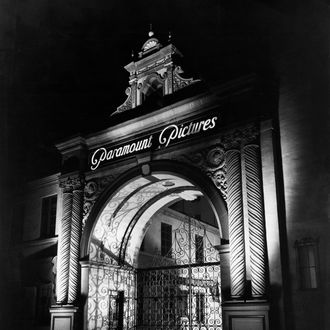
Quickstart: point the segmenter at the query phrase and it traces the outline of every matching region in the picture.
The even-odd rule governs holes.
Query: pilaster
[[[78,307],[68,305],[64,306],[59,305],[55,305],[50,308],[51,318],[51,330],[75,330],[79,328],[78,325],[78,311],[79,313]]]
[[[76,302],[78,295],[79,288],[80,270],[79,264],[80,248],[81,231],[82,227],[83,209],[83,197],[84,181],[81,177],[77,177],[75,181],[73,187],[73,191],[71,228],[70,251],[70,263],[69,267],[70,271],[69,276],[68,303],[70,304]]]
[[[61,225],[59,233],[58,259],[57,280],[57,295],[57,304],[63,304],[67,302],[68,288],[69,271],[70,255],[70,244],[71,226],[72,204],[72,187],[71,183],[69,179],[65,179],[60,181],[60,186],[63,190],[63,216],[61,220]]]
[[[57,278],[57,298],[56,305],[52,306],[50,310],[51,316],[51,330],[70,330],[77,329],[79,309],[77,305],[80,289],[80,266],[79,262],[81,233],[83,213],[83,201],[84,179],[80,174],[74,173],[60,178],[60,186],[63,190],[63,216],[59,233],[58,261]]]
[[[241,161],[240,150],[233,149],[226,152],[227,180],[227,199],[228,211],[229,233],[230,255],[230,267],[231,289],[231,298],[239,298],[243,299],[245,294],[245,285],[246,281],[245,274],[245,254],[244,231],[243,206],[242,201],[242,194]]]
[[[250,250],[251,285],[252,295],[253,298],[262,298],[266,296],[267,280],[266,244],[265,235],[264,211],[261,173],[260,149],[258,145],[251,144],[244,147],[247,199],[249,232]]]
[[[223,304],[223,320],[224,330],[246,330],[250,329],[257,330],[269,330],[269,304],[266,302],[260,302],[249,301],[242,303],[227,303]]]

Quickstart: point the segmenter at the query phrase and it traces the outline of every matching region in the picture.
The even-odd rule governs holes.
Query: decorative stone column
[[[57,281],[57,304],[64,304],[67,302],[68,290],[69,269],[70,259],[70,246],[71,226],[72,204],[72,185],[70,179],[66,178],[66,179],[60,182],[60,186],[63,190],[63,214],[61,222],[61,226],[59,236],[58,260]]]
[[[76,177],[73,183],[73,192],[72,211],[71,228],[70,251],[69,279],[68,302],[69,304],[73,304],[77,300],[79,287],[80,273],[80,266],[79,262],[80,250],[80,244],[82,224],[83,212],[83,195],[84,183],[82,177]]]
[[[231,298],[243,298],[245,294],[245,257],[244,234],[243,204],[242,195],[242,186],[241,163],[240,150],[228,150],[225,155],[227,170],[227,200],[228,210],[229,232],[230,254],[230,266],[231,288]]]
[[[264,212],[263,197],[261,175],[261,164],[258,145],[246,145],[244,149],[246,179],[247,201],[248,215],[250,254],[251,282],[252,297],[257,298],[265,297],[266,293],[267,270],[266,261],[266,246],[265,235]]]
[[[57,300],[56,304],[50,308],[51,318],[51,330],[71,330],[79,328],[79,308],[76,304],[80,288],[79,284],[80,280],[79,249],[80,245],[83,211],[83,197],[84,181],[81,176],[77,175],[70,177],[63,178],[60,182],[60,186],[63,190],[63,214],[59,236],[58,260],[57,277]]]

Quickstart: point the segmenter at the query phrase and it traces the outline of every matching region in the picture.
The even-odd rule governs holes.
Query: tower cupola
[[[182,77],[183,70],[178,64],[178,59],[183,57],[182,53],[171,43],[171,36],[169,36],[169,43],[164,47],[155,36],[151,28],[147,36],[149,37],[143,45],[138,55],[138,59],[127,64],[125,68],[129,73],[129,86],[126,90],[127,99],[117,109],[112,115],[120,113],[137,107],[146,102],[148,98],[153,96],[162,97],[173,93],[183,88],[199,81],[192,78],[187,79]]]

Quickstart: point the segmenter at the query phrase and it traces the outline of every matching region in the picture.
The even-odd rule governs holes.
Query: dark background
[[[54,144],[77,134],[85,135],[111,126],[110,114],[126,99],[125,90],[128,85],[128,74],[123,67],[131,61],[132,50],[137,55],[148,36],[150,22],[157,38],[166,46],[169,30],[172,35],[172,41],[184,55],[183,67],[186,77],[202,78],[208,85],[218,81],[224,81],[250,73],[255,73],[279,84],[298,90],[302,97],[311,103],[309,109],[315,108],[317,115],[311,119],[315,127],[326,122],[325,100],[329,94],[329,46],[330,13],[328,0],[279,1],[271,0],[222,1],[214,0],[111,1],[107,0],[0,0],[0,141],[1,163],[0,193],[4,205],[9,204],[11,194],[17,192],[26,181],[60,171],[60,157]],[[324,127],[315,131],[318,140],[323,140]]]
[[[209,85],[216,81],[225,81],[253,72],[278,84],[279,103],[277,108],[282,131],[278,132],[281,139],[285,190],[286,221],[291,235],[289,245],[292,250],[295,239],[310,235],[323,238],[321,251],[324,286],[321,291],[311,293],[291,291],[295,305],[294,318],[301,328],[326,329],[326,310],[329,287],[328,275],[329,264],[326,225],[329,221],[329,115],[330,11],[330,2],[326,0],[160,0],[137,1],[109,0],[0,0],[0,231],[1,257],[7,257],[12,210],[26,181],[60,172],[60,158],[54,144],[77,134],[85,135],[110,126],[112,122],[110,115],[126,99],[125,90],[128,85],[128,74],[123,67],[131,61],[132,49],[137,54],[148,37],[149,23],[153,24],[155,34],[165,46],[170,30],[173,42],[184,55],[184,69],[186,77],[202,78]],[[0,292],[7,284],[6,280],[13,278],[12,269],[8,267],[8,277],[1,281]],[[290,271],[294,274],[294,260],[292,256]]]
[[[131,61],[132,50],[137,54],[148,37],[149,25],[152,22],[155,35],[163,44],[167,43],[169,30],[172,35],[172,41],[185,56],[183,68],[187,77],[202,78],[206,81],[225,80],[245,73],[274,71],[273,67],[270,41],[274,32],[270,17],[280,26],[283,22],[281,15],[288,15],[292,10],[290,6],[282,7],[281,3],[266,4],[256,1],[245,1],[233,3],[209,0],[183,1],[22,1],[10,1],[2,8],[6,24],[2,41],[6,47],[6,106],[3,111],[5,147],[7,154],[5,168],[10,174],[11,185],[19,185],[24,180],[58,172],[60,161],[53,144],[78,133],[84,134],[108,127],[111,123],[109,116],[126,99],[125,90],[128,85],[128,74],[123,67]],[[277,31],[279,37],[284,31]]]

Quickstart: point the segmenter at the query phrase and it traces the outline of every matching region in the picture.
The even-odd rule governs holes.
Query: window
[[[118,295],[116,301],[116,313],[115,317],[117,325],[116,329],[118,330],[122,330],[123,329],[124,321],[124,303],[125,299],[124,295],[124,291],[118,291]]]
[[[198,293],[200,292],[196,293],[196,318],[197,322],[202,323],[205,321],[205,295],[202,293]]]
[[[23,236],[24,213],[24,205],[20,204],[16,205],[13,211],[13,217],[11,231],[11,241],[14,245],[15,244],[21,243]]]
[[[40,237],[43,238],[47,238],[55,236],[56,217],[57,195],[52,196],[46,197],[42,199],[42,210],[41,229],[41,233]]]
[[[164,256],[171,258],[172,256],[172,250],[171,252],[172,244],[172,226],[168,224],[164,223],[161,223],[161,255]]]
[[[318,286],[318,240],[310,238],[306,238],[295,242],[295,245],[297,257],[297,262],[299,281],[299,285],[300,289],[316,289]]]
[[[40,285],[38,288],[37,301],[36,312],[37,316],[37,320],[39,324],[47,324],[50,320],[50,316],[49,309],[51,305],[52,293],[52,284],[50,283],[48,284]]]
[[[203,237],[199,235],[195,235],[195,262],[198,263],[203,263],[204,261],[204,250]]]

